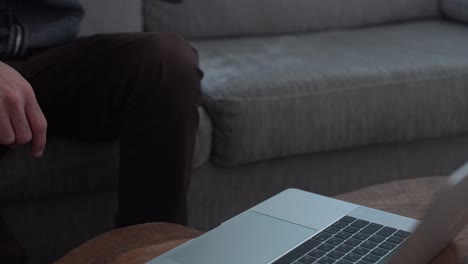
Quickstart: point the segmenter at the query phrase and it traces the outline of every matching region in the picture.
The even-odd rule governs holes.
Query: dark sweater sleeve
[[[10,58],[15,56],[15,54],[20,54],[24,51],[24,47],[22,38],[23,34],[23,27],[16,21],[13,9],[8,5],[6,1],[0,1],[0,59]]]
[[[32,1],[28,0],[0,0],[0,59],[21,57],[30,49],[53,47],[70,41],[74,39],[78,32],[80,22],[83,16],[83,10],[78,0],[36,0]]]

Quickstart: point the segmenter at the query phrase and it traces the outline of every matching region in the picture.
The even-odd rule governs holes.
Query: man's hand
[[[40,157],[44,150],[46,143],[47,122],[40,108],[31,85],[14,69],[0,61],[0,145],[6,145],[14,147],[26,144],[32,141],[31,152],[34,157]]]

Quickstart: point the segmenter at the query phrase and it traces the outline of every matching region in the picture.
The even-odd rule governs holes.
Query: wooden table
[[[159,223],[150,223],[112,231],[97,237],[85,243],[58,260],[56,264],[108,263],[117,264],[132,264],[143,263],[171,249],[192,238],[199,236],[202,232],[189,228],[171,224]],[[336,196],[340,199],[414,218],[420,219],[426,206],[430,203],[434,195],[438,192],[446,177],[431,177],[387,183]],[[454,243],[439,255],[432,263],[440,264],[468,263],[468,227],[457,238]]]

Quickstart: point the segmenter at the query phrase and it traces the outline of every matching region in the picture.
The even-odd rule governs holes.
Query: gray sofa
[[[152,1],[100,1],[86,0],[88,15],[83,24],[82,34],[123,31],[173,31],[185,36],[198,49],[205,76],[203,83],[204,100],[200,112],[201,119],[189,199],[189,226],[206,230],[262,200],[286,188],[295,187],[327,195],[332,195],[391,180],[446,174],[466,161],[468,157],[468,26],[463,23],[466,14],[459,7],[465,0],[322,0],[208,0],[186,1],[183,5],[175,6]],[[9,152],[0,163],[0,190],[1,212],[29,253],[33,263],[47,263],[86,240],[113,227],[117,203],[116,199],[118,142],[80,142],[51,137],[44,158],[34,161],[24,149]]]

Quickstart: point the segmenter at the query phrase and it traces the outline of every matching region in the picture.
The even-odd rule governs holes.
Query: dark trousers
[[[197,107],[201,101],[200,82],[203,74],[198,67],[198,56],[192,47],[176,35],[157,33],[128,33],[120,34],[98,35],[79,39],[65,45],[36,52],[26,58],[6,62],[24,76],[34,89],[36,96],[48,122],[48,136],[59,136],[91,141],[102,140],[120,140],[119,187],[119,213],[117,220],[119,226],[123,226],[151,221],[162,221],[186,224],[186,195],[192,168],[192,162],[198,119]]]

